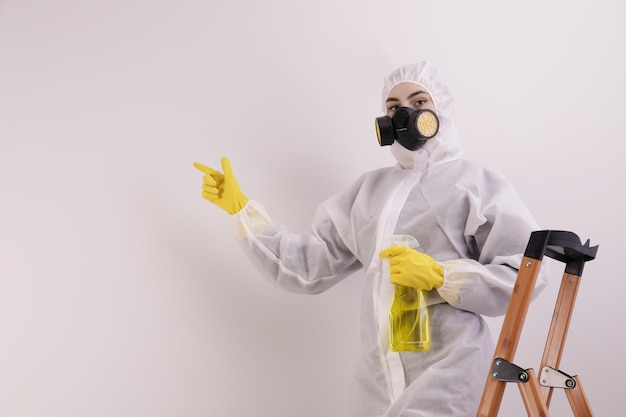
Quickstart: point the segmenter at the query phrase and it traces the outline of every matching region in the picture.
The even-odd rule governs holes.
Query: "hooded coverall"
[[[425,89],[433,99],[440,122],[440,132],[417,151],[410,151],[395,143],[390,147],[399,164],[365,173],[345,191],[331,197],[319,206],[309,234],[293,234],[268,215],[260,203],[252,201],[232,217],[236,235],[249,258],[266,276],[280,287],[291,292],[313,294],[325,291],[360,268],[366,270],[362,304],[361,348],[354,362],[354,388],[350,414],[355,417],[418,417],[475,416],[495,348],[489,330],[481,315],[495,316],[504,314],[517,276],[517,271],[530,235],[538,226],[512,186],[502,175],[480,164],[463,158],[452,117],[452,98],[429,62],[401,67],[386,78],[383,93],[383,106],[391,88],[401,82],[412,82]],[[424,352],[394,352],[389,350],[388,317],[393,288],[384,262],[378,255],[389,236],[408,235],[419,241],[419,250],[435,259],[444,267],[444,284],[428,293],[432,348]],[[546,285],[543,273],[538,279],[538,290]]]

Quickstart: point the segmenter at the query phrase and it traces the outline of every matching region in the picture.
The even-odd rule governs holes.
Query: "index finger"
[[[388,247],[379,253],[379,257],[383,258],[387,258],[399,255],[405,252],[407,247],[398,245]]]
[[[218,174],[216,175],[221,175],[221,173],[209,167],[197,162],[193,162],[193,166],[200,171],[206,174],[213,175]]]

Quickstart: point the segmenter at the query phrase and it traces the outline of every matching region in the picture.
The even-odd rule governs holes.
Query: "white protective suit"
[[[475,416],[494,351],[491,335],[481,315],[495,316],[504,314],[517,276],[517,270],[530,235],[538,226],[512,187],[503,176],[475,162],[463,159],[452,117],[452,99],[429,62],[401,67],[386,78],[383,93],[383,106],[391,89],[400,82],[411,81],[426,89],[433,99],[440,122],[440,129],[437,135],[416,151],[408,151],[396,142],[390,147],[399,164],[366,173],[349,188],[320,204],[309,234],[291,234],[281,224],[270,218],[258,201],[250,201],[233,219],[237,237],[252,262],[280,287],[292,292],[314,294],[326,290],[360,268],[364,268],[366,281],[362,302],[362,348],[355,362],[351,415],[361,417],[416,417]],[[432,350],[424,352],[393,352],[389,350],[388,317],[393,286],[389,281],[387,261],[378,256],[391,235],[410,235],[419,242],[419,248],[444,266],[444,285],[429,293]],[[546,285],[542,274],[538,281],[538,288]]]

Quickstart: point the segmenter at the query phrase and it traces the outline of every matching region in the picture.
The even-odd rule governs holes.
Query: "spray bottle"
[[[427,308],[426,291],[410,287],[400,285],[396,285],[393,293],[389,315],[389,331],[390,347],[392,351],[425,351],[430,350],[431,346],[429,314]],[[419,247],[419,242],[411,236],[401,235],[396,235],[389,239],[390,245],[401,245],[416,249]]]

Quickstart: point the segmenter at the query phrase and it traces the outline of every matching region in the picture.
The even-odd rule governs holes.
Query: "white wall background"
[[[359,301],[362,276],[358,274],[324,294],[312,298],[284,293],[266,283],[242,256],[231,235],[227,215],[199,197],[201,176],[191,165],[197,160],[219,167],[219,157],[229,155],[242,189],[295,231],[305,231],[318,202],[349,185],[362,172],[395,162],[385,149],[377,147],[372,120],[379,115],[382,76],[399,65],[427,58],[440,68],[456,100],[458,126],[467,155],[503,172],[513,183],[544,228],[570,230],[600,246],[597,259],[586,266],[561,369],[581,378],[597,416],[621,416],[622,375],[626,373],[623,299],[626,283],[621,272],[626,231],[624,219],[624,109],[626,61],[623,47],[626,6],[618,0],[576,1],[334,1],[64,0],[0,0],[0,417],[345,416],[349,362],[358,344]],[[538,367],[562,270],[531,309],[516,361],[522,367]],[[516,387],[507,390],[501,415],[525,416]],[[564,394],[554,394],[553,415],[570,415]],[[497,338],[500,320],[491,320]]]

